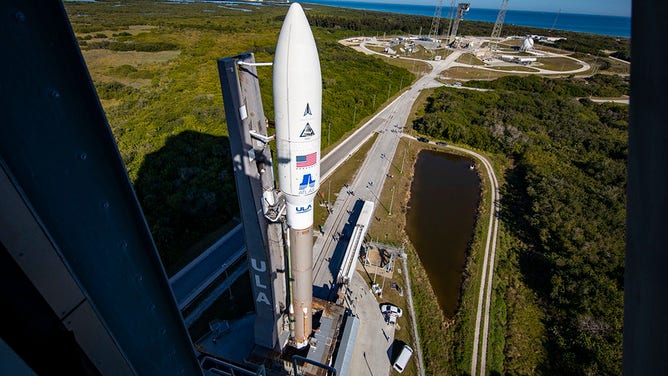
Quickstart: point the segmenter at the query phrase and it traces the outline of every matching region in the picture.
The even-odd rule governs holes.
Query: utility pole
[[[402,163],[400,171],[400,174],[403,174],[403,168],[406,155],[406,149],[404,149],[404,155],[402,159]]]
[[[329,146],[331,142],[330,141],[330,135],[331,127],[331,123],[328,123],[328,141],[327,146]]]
[[[356,113],[357,103],[355,103],[354,110],[353,124],[355,124],[356,118]]]

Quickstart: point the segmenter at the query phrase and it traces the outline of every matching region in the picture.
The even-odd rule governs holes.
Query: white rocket
[[[300,5],[293,2],[286,16],[278,40],[273,67],[273,91],[277,146],[279,186],[286,198],[287,222],[289,229],[289,236],[291,267],[293,280],[292,299],[290,311],[294,313],[295,332],[294,339],[295,345],[300,348],[308,344],[308,338],[312,330],[312,302],[313,202],[320,185],[320,149],[322,102],[321,72],[317,49],[309,24]]]

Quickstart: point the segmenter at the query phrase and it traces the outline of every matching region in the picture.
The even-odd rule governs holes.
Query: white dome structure
[[[529,50],[533,49],[534,43],[534,41],[531,36],[528,36],[524,38],[521,44],[520,51],[525,52]]]

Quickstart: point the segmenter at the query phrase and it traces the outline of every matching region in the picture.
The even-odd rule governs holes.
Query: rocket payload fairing
[[[294,2],[290,7],[279,35],[273,66],[273,90],[277,148],[279,187],[286,197],[287,221],[289,228],[290,254],[293,283],[291,310],[294,314],[295,326],[294,342],[298,348],[307,345],[312,328],[312,291],[313,205],[315,195],[319,188],[320,172],[320,149],[322,102],[321,73],[317,49],[308,21],[300,5]]]

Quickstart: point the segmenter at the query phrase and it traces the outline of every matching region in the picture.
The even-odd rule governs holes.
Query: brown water
[[[470,170],[472,160],[461,156],[424,150],[419,153],[415,168],[407,214],[407,233],[418,254],[427,273],[440,305],[446,317],[452,318],[457,310],[463,270],[468,245],[472,238],[476,214],[480,196],[480,181],[476,170]]]

